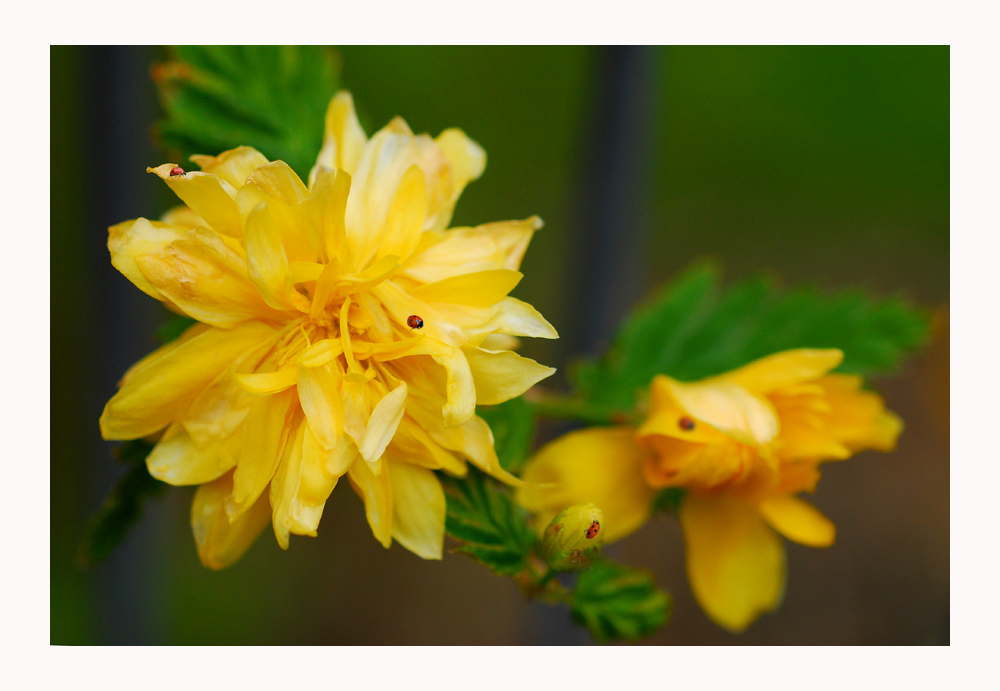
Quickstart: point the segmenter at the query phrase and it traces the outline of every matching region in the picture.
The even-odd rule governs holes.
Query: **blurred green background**
[[[908,426],[894,455],[867,453],[827,468],[814,501],[838,526],[838,543],[825,551],[789,545],[789,580],[783,607],[738,637],[719,630],[699,612],[686,586],[679,529],[664,517],[608,550],[614,558],[651,569],[675,598],[674,621],[647,643],[728,644],[945,644],[949,643],[949,49],[945,47],[685,47],[651,48],[533,47],[340,47],[342,85],[352,91],[369,134],[399,114],[419,133],[459,126],[488,150],[487,172],[465,191],[455,217],[456,226],[538,215],[547,223],[528,251],[516,296],[535,305],[560,331],[560,341],[524,343],[523,353],[565,371],[575,356],[601,349],[624,311],[697,257],[713,256],[732,279],[767,270],[789,283],[808,281],[832,289],[860,284],[876,294],[902,294],[937,310],[936,340],[894,379],[876,383]],[[123,471],[99,436],[97,418],[125,368],[155,346],[154,332],[167,313],[112,269],[106,247],[108,225],[139,216],[154,217],[174,203],[166,188],[143,169],[165,161],[149,134],[161,112],[148,71],[166,50],[140,47],[53,47],[51,52],[52,238],[51,643],[56,644],[586,644],[590,636],[568,622],[568,612],[525,601],[514,585],[457,554],[425,563],[397,545],[386,551],[371,538],[360,501],[343,482],[328,505],[318,538],[296,538],[284,553],[267,532],[236,567],[216,573],[200,567],[187,521],[192,489],[172,489],[146,507],[142,520],[112,557],[85,573],[72,564],[85,522]]]

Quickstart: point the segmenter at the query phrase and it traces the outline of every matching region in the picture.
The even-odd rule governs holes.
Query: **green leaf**
[[[671,599],[667,593],[657,588],[653,576],[645,571],[625,566],[606,560],[600,560],[578,577],[570,602],[573,619],[587,627],[597,641],[604,642],[614,639],[632,641],[651,634],[666,624],[671,613]]]
[[[498,405],[477,408],[477,414],[487,422],[493,433],[495,441],[495,447],[501,466],[511,473],[519,473],[528,457],[535,429],[534,417],[528,404],[521,396]]]
[[[657,512],[667,513],[676,516],[678,513],[680,505],[686,494],[685,489],[678,487],[668,487],[658,492],[654,498],[653,503],[653,510]]]
[[[198,322],[194,319],[185,315],[176,314],[172,314],[168,321],[163,324],[156,332],[157,339],[163,343],[168,343],[176,339],[191,326]]]
[[[846,355],[839,371],[869,375],[889,372],[898,367],[904,355],[927,341],[929,315],[898,298],[876,299],[857,289],[828,294],[810,286],[787,291],[766,277],[750,278],[723,291],[719,271],[706,263],[694,266],[646,304],[636,309],[625,321],[605,358],[580,364],[574,375],[580,399],[608,410],[630,410],[654,375],[663,373],[687,382],[727,371],[761,357],[792,348],[840,348]]]
[[[534,533],[528,524],[526,511],[514,503],[508,491],[497,482],[472,466],[464,479],[439,474],[447,499],[446,532],[459,543],[452,551],[468,555],[501,575],[512,575],[526,569],[526,559],[533,547],[535,539]]]
[[[125,442],[114,451],[118,460],[130,467],[111,492],[97,513],[91,518],[76,557],[77,564],[83,568],[88,568],[107,557],[124,538],[128,531],[139,518],[144,500],[161,494],[166,485],[149,475],[145,462],[154,445],[142,440],[133,440]]]
[[[338,61],[333,50],[326,46],[174,46],[172,60],[155,68],[153,73],[167,117],[157,123],[156,132],[169,153],[184,162],[192,154],[215,155],[241,145],[253,146],[271,160],[283,160],[304,179],[315,162],[322,144],[326,109],[337,87]]]

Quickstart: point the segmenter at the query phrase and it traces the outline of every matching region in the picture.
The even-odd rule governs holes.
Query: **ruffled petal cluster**
[[[796,494],[816,489],[820,462],[845,459],[863,449],[893,450],[903,425],[877,394],[863,390],[861,377],[830,373],[843,360],[841,351],[801,349],[768,356],[725,374],[688,384],[660,375],[651,384],[649,415],[640,427],[592,428],[566,435],[541,449],[526,468],[518,497],[527,508],[538,513],[541,526],[567,505],[593,501],[605,511],[607,540],[619,539],[639,528],[650,517],[652,497],[660,489],[674,487],[686,490],[678,513],[687,549],[687,571],[694,595],[707,614],[722,627],[741,632],[761,614],[780,605],[785,583],[785,551],[779,536],[814,547],[829,546],[835,539],[835,525]]]
[[[218,569],[238,559],[269,521],[281,546],[287,548],[290,534],[315,535],[325,503],[342,476],[362,498],[373,535],[387,548],[394,539],[423,558],[441,558],[446,500],[434,470],[463,476],[468,461],[503,481],[516,481],[499,467],[489,426],[474,413],[477,404],[496,404],[517,396],[554,370],[503,348],[516,336],[556,338],[554,328],[529,305],[508,295],[521,278],[518,268],[533,233],[542,225],[537,218],[449,230],[453,208],[464,187],[483,173],[486,153],[462,132],[451,128],[436,138],[414,134],[398,117],[369,139],[359,125],[350,95],[340,92],[328,108],[324,144],[306,185],[283,161],[271,161],[245,146],[216,156],[192,156],[201,171],[184,171],[173,163],[151,168],[185,204],[156,222],[141,218],[109,228],[112,264],[144,292],[200,322],[130,368],[99,421],[106,440],[161,435],[147,462],[152,475],[174,485],[200,485],[192,506],[192,524],[201,560]]]

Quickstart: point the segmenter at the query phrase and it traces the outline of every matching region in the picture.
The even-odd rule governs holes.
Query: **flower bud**
[[[551,567],[559,571],[579,572],[589,568],[594,558],[599,555],[604,543],[603,513],[596,505],[589,503],[566,508],[551,521],[544,533],[544,543],[546,558]]]

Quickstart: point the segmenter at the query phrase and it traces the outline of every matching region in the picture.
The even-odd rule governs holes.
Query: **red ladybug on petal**
[[[185,173],[184,169],[178,166],[174,166],[170,171],[169,174],[172,177],[182,175]]]
[[[600,525],[598,521],[593,521],[587,529],[585,534],[587,539],[591,539],[595,538],[598,534],[600,530]]]
[[[410,315],[407,319],[407,325],[412,329],[420,329],[423,327],[424,323],[423,319],[416,315]]]

